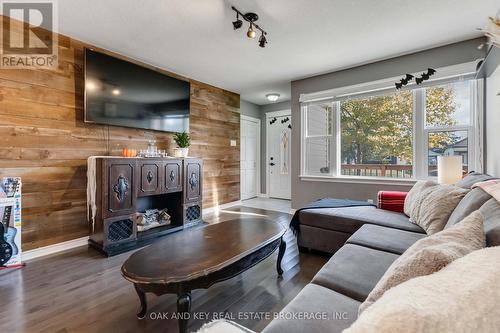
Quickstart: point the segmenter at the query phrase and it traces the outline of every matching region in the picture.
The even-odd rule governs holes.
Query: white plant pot
[[[189,148],[175,148],[174,151],[174,156],[177,157],[184,157],[184,158],[188,156]]]

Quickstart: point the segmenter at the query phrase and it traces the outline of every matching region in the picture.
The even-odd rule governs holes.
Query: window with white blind
[[[387,179],[422,179],[436,176],[437,156],[456,155],[462,156],[464,173],[473,170],[481,170],[480,145],[480,110],[477,84],[476,80],[469,79],[457,81],[450,80],[420,88],[397,91],[393,89],[381,89],[372,93],[353,94],[301,103],[302,123],[302,133],[301,176],[321,178],[361,178],[365,177]]]

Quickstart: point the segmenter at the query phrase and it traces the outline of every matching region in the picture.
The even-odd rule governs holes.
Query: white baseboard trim
[[[269,198],[268,194],[264,193],[259,193],[257,196],[261,198]]]
[[[27,261],[31,260],[52,254],[71,249],[77,247],[87,245],[89,237],[85,236],[80,238],[59,243],[42,247],[27,251],[23,252],[21,257],[23,261]]]
[[[216,206],[203,209],[203,215],[214,213],[219,211],[225,209],[242,204],[242,201],[240,200],[232,202],[231,202]]]

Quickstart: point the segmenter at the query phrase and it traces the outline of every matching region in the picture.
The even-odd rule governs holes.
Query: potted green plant
[[[188,155],[189,148],[191,139],[188,133],[184,132],[180,133],[180,132],[174,134],[174,140],[176,143],[178,147],[174,149],[174,155],[177,157],[187,157]]]

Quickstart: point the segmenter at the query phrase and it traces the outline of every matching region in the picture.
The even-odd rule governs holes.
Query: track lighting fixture
[[[241,28],[243,23],[239,18],[241,16],[245,21],[249,22],[249,27],[247,31],[247,37],[251,39],[255,39],[257,35],[257,30],[261,31],[261,35],[259,39],[259,46],[263,48],[268,43],[266,38],[267,32],[263,30],[260,26],[255,23],[259,18],[257,14],[251,12],[243,14],[243,13],[233,6],[232,5],[232,10],[236,12],[236,21],[232,22],[234,30]]]
[[[242,20],[239,19],[239,12],[238,14],[237,12],[236,21],[232,22],[234,30],[240,29],[241,28],[243,24]]]

